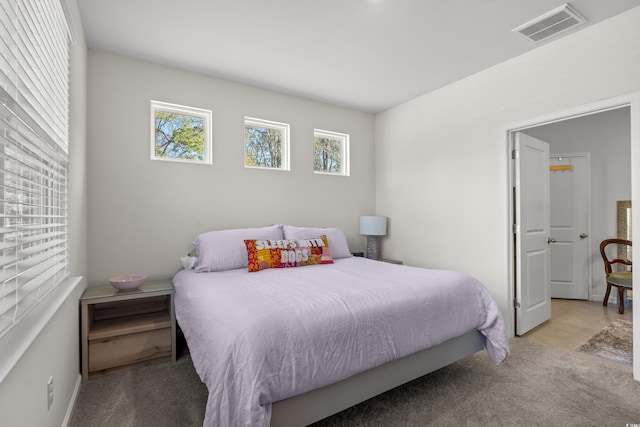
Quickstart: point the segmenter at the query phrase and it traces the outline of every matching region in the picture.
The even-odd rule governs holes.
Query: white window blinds
[[[60,0],[0,0],[0,283],[0,336],[13,326],[27,311],[41,300],[68,275],[67,264],[67,198],[69,55],[70,33]]]

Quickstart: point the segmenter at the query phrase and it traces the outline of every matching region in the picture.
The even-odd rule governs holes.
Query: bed
[[[343,232],[336,229],[316,229],[286,226],[206,232],[195,240],[199,260],[174,276],[176,317],[186,339],[195,369],[209,391],[204,426],[232,426],[307,425],[403,383],[430,372],[484,348],[495,363],[500,363],[509,353],[501,312],[487,290],[480,282],[461,272],[427,269],[384,263],[350,255]],[[309,258],[317,261],[305,266],[300,253],[291,266],[304,265],[297,268],[261,268],[251,272],[253,248],[247,242],[269,245],[271,253],[278,253],[278,264],[287,258],[282,252],[288,244],[302,246],[321,232],[324,240],[314,239]]]

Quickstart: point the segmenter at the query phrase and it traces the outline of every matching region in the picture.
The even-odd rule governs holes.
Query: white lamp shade
[[[387,229],[387,217],[383,216],[360,216],[360,234],[370,236],[382,236],[386,235]]]

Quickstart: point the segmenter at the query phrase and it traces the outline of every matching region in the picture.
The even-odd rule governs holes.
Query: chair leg
[[[603,306],[607,306],[607,305],[611,290],[611,284],[607,282],[607,289],[604,298],[603,302]]]
[[[619,312],[620,314],[624,314],[624,288],[620,286],[618,288],[619,308]]]

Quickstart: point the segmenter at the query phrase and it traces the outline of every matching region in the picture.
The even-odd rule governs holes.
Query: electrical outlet
[[[47,384],[47,391],[48,405],[48,409],[50,409],[52,405],[54,397],[53,380],[53,376],[51,376],[48,381]]]

